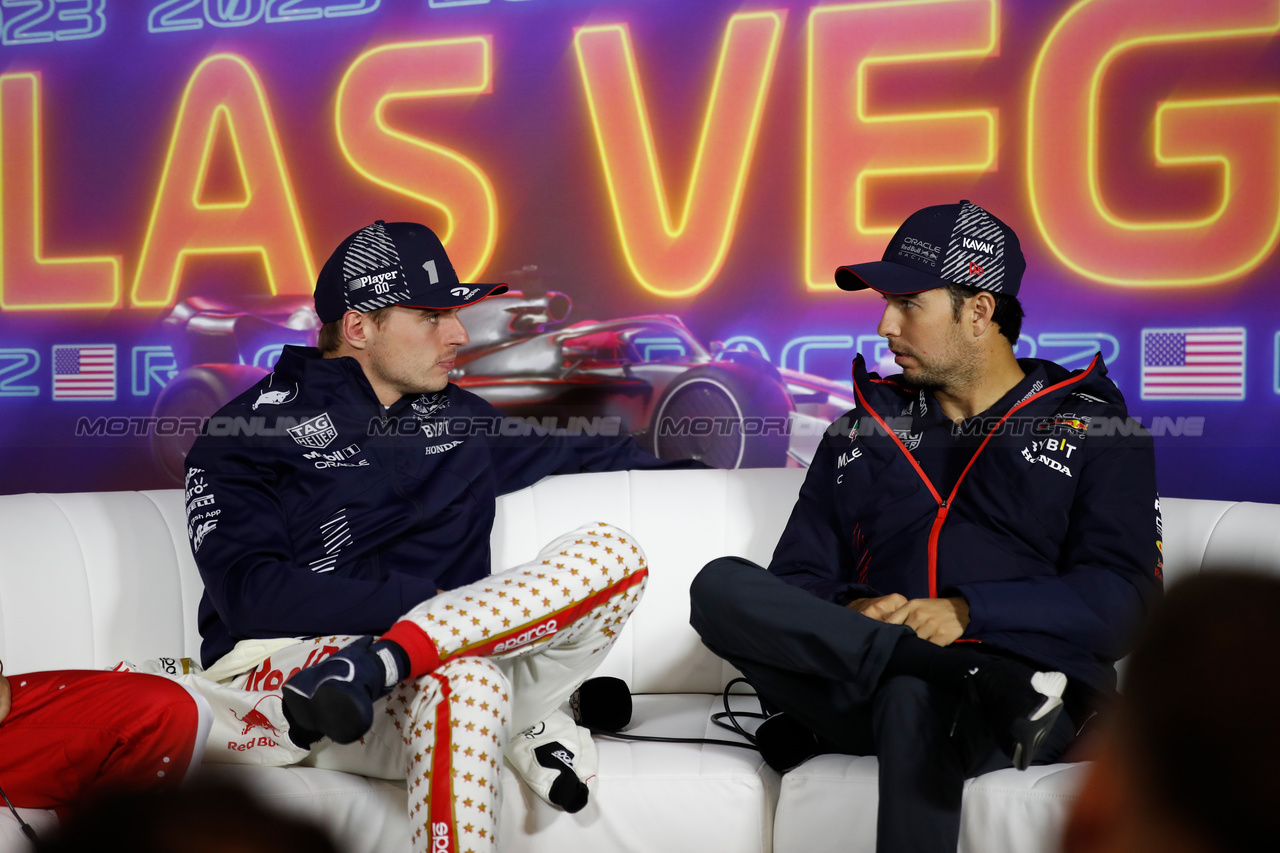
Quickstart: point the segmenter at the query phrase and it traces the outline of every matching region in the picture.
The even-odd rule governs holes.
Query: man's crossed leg
[[[553,803],[575,810],[584,804],[596,757],[589,735],[556,709],[600,663],[640,599],[649,571],[642,551],[626,531],[601,523],[584,526],[548,544],[534,561],[429,599],[410,611],[376,642],[364,637],[293,675],[284,685],[284,700],[293,726],[348,741],[350,745],[324,744],[311,763],[377,776],[407,775],[415,850],[481,851],[494,844],[500,758],[505,754],[534,790]]]
[[[572,809],[581,807],[594,776],[595,750],[589,735],[557,708],[597,668],[639,602],[649,575],[644,553],[628,533],[605,523],[588,524],[551,542],[531,562],[436,596],[409,611],[385,636],[400,646],[389,662],[373,650],[373,638],[335,635],[293,640],[245,640],[205,672],[188,659],[164,658],[119,668],[164,674],[207,697],[214,716],[205,762],[271,765],[302,764],[387,779],[407,779],[414,851],[484,851],[493,848],[498,804],[498,772],[504,755],[540,797]],[[322,738],[325,713],[315,699],[327,694],[341,706],[335,717],[348,725],[343,744]],[[302,715],[285,714],[281,691],[287,683],[289,693],[301,700]],[[353,701],[366,727],[352,734],[348,723]],[[337,681],[346,689],[322,692],[316,688]],[[389,684],[385,669],[397,668]]]
[[[999,768],[1057,759],[1074,736],[1074,727],[1059,699],[1065,679],[1058,673],[1039,673],[1013,660],[958,646],[939,647],[916,637],[909,627],[882,623],[793,587],[744,559],[728,557],[708,563],[691,586],[691,622],[708,648],[736,666],[770,705],[783,711],[799,734],[812,733],[813,751],[879,756],[880,769],[877,850],[899,853],[954,851],[958,841],[964,780]]]

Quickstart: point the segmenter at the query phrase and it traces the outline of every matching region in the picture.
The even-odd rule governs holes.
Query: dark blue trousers
[[[962,703],[960,694],[912,676],[882,677],[898,640],[912,632],[904,626],[887,625],[788,585],[748,560],[725,556],[706,565],[691,585],[691,623],[709,649],[739,668],[765,702],[785,712],[817,733],[823,751],[879,757],[878,853],[954,853],[958,843],[964,780],[1011,765],[969,703]],[[1036,763],[1051,763],[1059,759],[1075,735],[1075,725],[1064,712],[1041,746]]]

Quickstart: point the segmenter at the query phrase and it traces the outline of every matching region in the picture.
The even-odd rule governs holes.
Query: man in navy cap
[[[237,425],[200,436],[187,457],[188,532],[205,589],[200,607],[204,687],[227,705],[226,690],[249,691],[222,759],[279,765],[298,761],[408,781],[415,850],[489,849],[492,845],[499,769],[504,754],[545,799],[572,812],[584,807],[595,769],[591,737],[556,709],[604,656],[640,597],[648,573],[643,553],[627,533],[604,523],[585,526],[551,543],[532,563],[490,576],[489,540],[497,495],[528,486],[549,474],[670,466],[640,449],[633,439],[545,434],[514,437],[495,427],[502,414],[483,399],[448,382],[459,349],[469,341],[457,310],[507,289],[505,285],[460,282],[437,235],[421,224],[375,222],[344,239],[322,269],[315,292],[320,348],[286,347],[272,374],[222,409],[210,423]]]
[[[886,303],[879,328],[903,373],[885,378],[867,372],[860,355],[853,365],[856,405],[824,437],[767,572],[740,558],[725,557],[707,565],[692,586],[692,623],[709,647],[743,671],[765,701],[784,712],[763,723],[758,736],[767,760],[781,771],[822,750],[880,757],[877,849],[884,852],[956,850],[964,779],[996,769],[1057,761],[1097,704],[1115,691],[1114,662],[1127,651],[1130,634],[1161,587],[1160,523],[1151,438],[1128,415],[1121,393],[1107,376],[1100,355],[1082,370],[1068,371],[1051,362],[1014,357],[1024,311],[1016,299],[1025,265],[1014,231],[977,204],[963,202],[918,210],[899,227],[880,261],[840,267],[835,280],[844,291],[874,290]]]

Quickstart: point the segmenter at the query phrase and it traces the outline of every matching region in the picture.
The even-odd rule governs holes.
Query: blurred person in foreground
[[[1280,682],[1276,670],[1275,619],[1280,610],[1280,577],[1213,571],[1173,584],[1164,601],[1154,611],[1127,666],[1120,701],[1104,719],[1085,756],[1093,760],[1068,820],[1062,846],[1063,853],[1262,853],[1280,846],[1280,731],[1270,716],[1280,705]]]
[[[182,789],[155,792],[117,791],[92,801],[36,846],[37,853],[79,853],[83,851],[119,850],[131,853],[339,853],[335,845],[322,829],[305,820],[280,814],[266,807],[249,793],[228,784],[199,779]]]

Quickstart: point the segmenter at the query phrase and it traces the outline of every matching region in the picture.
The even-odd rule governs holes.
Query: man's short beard
[[[366,371],[372,371],[381,380],[395,389],[402,395],[413,395],[435,393],[444,389],[449,381],[448,375],[437,381],[431,381],[425,380],[418,374],[400,369],[393,371],[388,370],[379,357],[375,357],[367,367]]]
[[[904,374],[907,384],[916,389],[932,392],[945,389],[949,384],[944,377],[938,376],[936,372],[922,369],[916,373],[916,377],[908,377],[904,369]]]
[[[925,366],[919,356],[911,355],[920,365],[911,376],[904,367],[903,374],[907,384],[916,389],[926,390],[932,393],[943,391],[954,393],[972,386],[977,380],[980,370],[980,360],[976,351],[967,348],[961,343],[957,348],[955,357],[945,366],[933,365]]]
[[[447,375],[437,382],[425,381],[417,376],[400,375],[395,377],[397,384],[402,389],[404,394],[426,394],[439,392],[447,386],[449,379]]]
[[[922,366],[909,375],[905,369],[903,373],[907,384],[916,389],[934,392],[947,390],[954,387],[956,378],[953,371],[947,370],[941,370],[935,367],[926,367]]]

